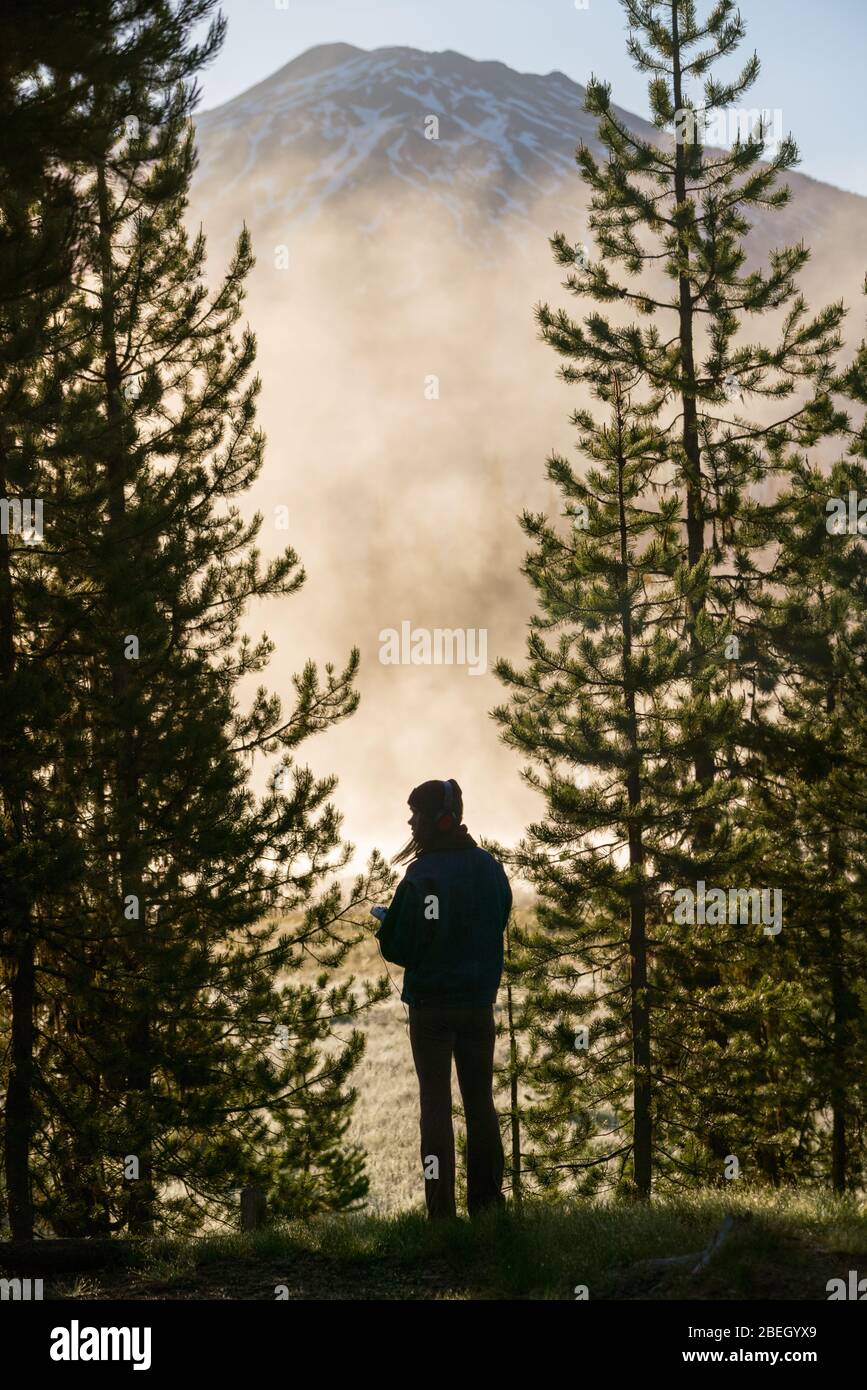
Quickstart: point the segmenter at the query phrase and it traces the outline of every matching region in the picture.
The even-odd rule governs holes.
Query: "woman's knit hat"
[[[414,788],[408,799],[408,803],[412,809],[426,815],[435,825],[437,830],[444,833],[460,826],[463,814],[462,790],[453,778],[447,781],[433,780],[427,781]]]

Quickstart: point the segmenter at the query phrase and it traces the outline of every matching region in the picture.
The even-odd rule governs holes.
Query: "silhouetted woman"
[[[495,1025],[493,1008],[503,967],[503,935],[513,897],[502,865],[472,839],[462,822],[463,806],[460,786],[452,779],[426,781],[409,796],[411,839],[393,862],[410,862],[376,934],[385,959],[405,968],[402,998],[408,1006],[411,1046],[420,1088],[421,1151],[428,1215],[432,1218],[455,1216],[455,1147],[452,1121],[451,1070],[454,1057],[467,1125],[467,1202],[470,1215],[502,1203],[503,1149],[492,1092]]]

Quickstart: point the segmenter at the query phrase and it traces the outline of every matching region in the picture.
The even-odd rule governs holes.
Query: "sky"
[[[345,42],[366,49],[389,46],[406,46],[435,51],[453,49],[478,60],[499,60],[520,71],[544,74],[555,69],[584,84],[592,73],[610,82],[616,103],[640,115],[647,116],[646,77],[634,69],[625,50],[623,12],[617,0],[221,0],[230,27],[223,50],[200,79],[203,109],[216,107],[265,78],[309,48],[322,43]],[[801,172],[867,196],[867,85],[863,74],[867,50],[867,0],[744,0],[740,8],[748,29],[742,56],[756,49],[763,67],[748,104],[782,112],[783,129],[793,132],[802,154]]]

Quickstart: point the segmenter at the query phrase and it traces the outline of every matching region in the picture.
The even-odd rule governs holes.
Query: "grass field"
[[[390,1215],[423,1205],[423,1187],[419,1156],[418,1087],[410,1049],[406,1011],[393,987],[387,999],[367,1012],[358,1025],[366,1039],[365,1055],[353,1076],[357,1099],[347,1139],[365,1149],[368,1156],[367,1170],[370,1181],[368,1204],[372,1213]],[[385,969],[374,943],[366,943],[353,955],[353,970],[375,976]],[[399,986],[403,972],[391,965],[392,979]]]
[[[431,1225],[421,1214],[330,1216],[285,1225],[253,1236],[216,1236],[184,1241],[157,1240],[128,1251],[129,1267],[53,1284],[46,1297],[170,1299],[521,1299],[574,1300],[577,1286],[586,1286],[589,1301],[616,1299],[772,1299],[827,1300],[827,1281],[856,1269],[867,1275],[867,1206],[815,1197],[706,1192],[640,1207],[628,1203],[525,1206],[522,1215],[510,1209],[475,1220]],[[697,1276],[692,1262],[662,1267],[653,1261],[692,1254],[708,1246],[729,1212],[739,1220],[732,1235]]]
[[[393,990],[388,999],[362,1016],[367,1051],[353,1079],[359,1096],[348,1137],[367,1151],[370,1194],[366,1211],[282,1224],[255,1235],[210,1234],[199,1238],[124,1243],[117,1264],[104,1271],[47,1281],[45,1298],[220,1299],[498,1299],[575,1300],[577,1287],[585,1286],[590,1300],[676,1299],[827,1300],[830,1278],[848,1279],[850,1269],[867,1277],[867,1201],[836,1201],[818,1194],[772,1193],[735,1186],[655,1199],[649,1206],[622,1201],[526,1202],[521,1213],[510,1207],[475,1220],[429,1224],[424,1214],[418,1143],[418,1095],[403,1006]],[[383,966],[373,941],[366,941],[342,973],[363,977],[379,974]],[[736,1222],[730,1236],[697,1273],[695,1264],[731,1215]]]

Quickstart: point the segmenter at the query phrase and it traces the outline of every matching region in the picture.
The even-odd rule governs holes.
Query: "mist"
[[[382,128],[354,159],[350,179],[322,172],[322,133],[307,126],[301,139],[272,115],[264,84],[254,113],[236,104],[231,125],[210,112],[200,135],[202,169],[193,186],[190,227],[202,224],[209,242],[209,275],[216,280],[246,218],[257,260],[248,284],[247,318],[258,339],[259,421],[267,436],[265,466],[241,509],[263,512],[262,551],[268,557],[291,543],[308,575],[300,595],[250,610],[247,632],[268,632],[276,649],[264,682],[292,704],[291,676],[308,658],[341,666],[355,644],[361,650],[360,709],[348,722],[305,746],[303,756],[317,774],[338,773],[337,799],[359,866],[374,845],[390,856],[405,839],[409,790],[430,777],[455,777],[464,791],[465,819],[472,833],[512,845],[542,805],[522,780],[520,759],[501,743],[490,710],[505,694],[492,669],[498,656],[521,660],[534,597],[520,570],[526,547],[517,519],[522,509],[556,511],[557,500],[544,475],[547,454],[575,451],[568,415],[591,396],[557,379],[558,358],[538,339],[532,306],[543,300],[580,316],[583,307],[564,289],[547,240],[555,230],[588,241],[585,193],[578,172],[548,158],[545,173],[503,184],[503,171],[473,154],[473,166],[449,184],[439,169],[430,189],[415,189],[381,161],[390,133]],[[863,263],[853,225],[867,230],[867,201],[794,174],[790,207],[758,218],[749,248],[758,265],[771,248],[805,238],[814,252],[800,283],[812,311],[841,296],[847,303],[850,347],[863,335]],[[471,677],[467,665],[382,664],[380,633],[408,622],[415,628],[485,631],[488,669]],[[300,191],[314,167],[321,173],[307,205]],[[757,338],[772,341],[771,316],[754,324]],[[776,408],[749,401],[744,409],[758,418]],[[575,141],[588,121],[575,102]],[[264,109],[272,140],[260,143]],[[252,163],[244,123],[254,128]]]

